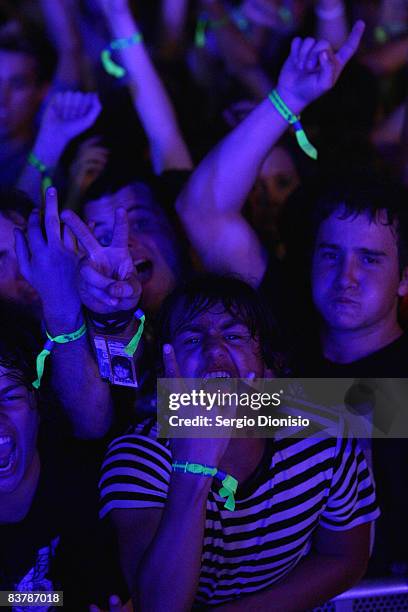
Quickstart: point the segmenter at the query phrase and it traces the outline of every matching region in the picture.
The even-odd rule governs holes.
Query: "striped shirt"
[[[328,437],[321,439],[285,439],[267,440],[264,456],[256,474],[236,495],[236,508],[234,513],[224,509],[225,500],[218,495],[219,485],[215,480],[208,496],[199,586],[196,598],[197,604],[215,605],[264,589],[289,573],[310,550],[312,533],[318,525],[333,530],[346,530],[374,520],[379,516],[372,479],[363,453],[356,439],[348,437]],[[104,461],[100,482],[101,498],[101,518],[114,509],[162,508],[165,504],[171,471],[171,455],[167,441],[156,439],[154,429],[145,429],[142,436],[139,432],[119,437],[111,443]]]

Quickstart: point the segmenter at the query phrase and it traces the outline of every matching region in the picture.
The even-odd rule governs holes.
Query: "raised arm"
[[[42,118],[40,128],[32,150],[36,159],[46,167],[47,176],[51,177],[65,148],[71,140],[92,126],[100,112],[101,106],[97,94],[67,91],[63,93],[56,93],[50,100]],[[41,205],[41,187],[42,173],[28,161],[19,178],[17,186],[28,194],[37,205]]]
[[[153,166],[155,173],[159,174],[168,169],[192,169],[192,163],[189,153],[180,131],[174,109],[162,82],[142,41],[122,50],[120,54],[120,63],[128,72],[134,105],[146,133],[150,146]],[[113,38],[127,38],[132,36],[135,32],[139,32],[139,28],[130,11],[127,0],[99,0],[107,19]]]
[[[74,16],[72,0],[39,0],[49,36],[53,42],[57,50],[58,58],[57,70],[54,79],[56,89],[69,89],[78,88],[81,83],[81,43],[79,34]]]
[[[266,266],[266,258],[255,233],[241,215],[241,210],[257,176],[262,163],[270,150],[289,125],[267,98],[206,157],[193,174],[179,198],[176,206],[179,215],[189,237],[207,269],[219,273],[233,273],[238,274],[255,286],[261,282]],[[345,66],[358,47],[364,28],[363,22],[357,22],[346,42],[337,53],[333,53],[328,42],[294,38],[289,57],[282,68],[277,87],[280,96],[293,113],[299,114],[307,105],[333,87]]]
[[[49,334],[53,337],[64,334],[70,334],[80,329],[84,322],[81,302],[77,288],[76,278],[78,259],[72,234],[66,228],[62,231],[58,211],[57,193],[53,187],[46,191],[45,216],[44,220],[45,230],[43,234],[40,219],[40,212],[36,210],[31,214],[28,225],[27,240],[20,230],[16,230],[16,251],[21,273],[38,292],[42,300],[44,323]],[[87,334],[76,340],[65,344],[54,344],[49,365],[52,373],[51,384],[63,408],[72,424],[75,435],[84,438],[96,438],[104,436],[108,431],[111,424],[113,411],[109,386],[101,381]]]

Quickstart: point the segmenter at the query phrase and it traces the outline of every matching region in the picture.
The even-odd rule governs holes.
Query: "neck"
[[[15,523],[24,519],[30,509],[35,492],[37,488],[40,472],[40,459],[37,451],[18,488],[11,493],[0,494],[0,523]]]
[[[335,363],[344,364],[348,364],[371,354],[390,344],[402,335],[402,330],[395,317],[395,320],[379,327],[344,331],[330,328],[323,326],[321,333],[321,341],[324,357]]]

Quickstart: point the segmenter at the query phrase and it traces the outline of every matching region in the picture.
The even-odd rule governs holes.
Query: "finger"
[[[84,298],[84,302],[88,302],[91,300],[95,300],[99,302],[110,309],[114,308],[116,310],[118,305],[120,301],[119,298],[113,297],[108,294],[107,290],[101,289],[89,284],[83,282],[80,287],[81,291],[81,294],[85,294]]]
[[[163,347],[163,359],[165,375],[166,378],[180,378],[180,373],[179,368],[173,346],[169,344],[165,344]]]
[[[348,38],[344,44],[339,50],[336,55],[337,58],[342,68],[343,68],[355,53],[357,50],[361,41],[361,39],[365,29],[365,23],[360,20],[355,23],[351,32]]]
[[[45,197],[45,230],[47,239],[50,244],[61,241],[61,232],[59,215],[58,210],[58,200],[57,191],[54,187],[50,187],[46,190]]]
[[[27,241],[22,230],[17,228],[14,230],[15,240],[15,248],[17,260],[20,272],[25,279],[30,283],[31,273],[30,256],[30,252],[28,246]]]
[[[302,42],[302,38],[297,37],[293,39],[291,46],[291,52],[290,54],[294,63],[298,64],[299,54]]]
[[[305,65],[307,70],[315,70],[319,65],[319,55],[324,51],[329,51],[331,48],[329,42],[323,40],[316,43],[313,48],[309,52]]]
[[[322,90],[329,90],[333,85],[335,81],[336,77],[336,71],[335,60],[333,52],[330,49],[322,51],[319,55],[319,61],[320,71],[318,76],[318,80],[319,86]]]
[[[66,210],[61,213],[61,218],[74,234],[76,238],[88,254],[91,257],[95,257],[101,248],[99,244],[86,224],[71,210]]]
[[[44,249],[46,245],[43,235],[41,227],[40,216],[40,212],[37,208],[31,212],[28,220],[27,227],[27,237],[31,253],[35,253]]]
[[[99,289],[106,290],[112,284],[113,280],[112,278],[104,275],[93,267],[89,262],[84,262],[86,263],[81,264],[80,271],[80,280],[88,285],[95,287]]]
[[[116,281],[116,282],[110,284],[108,288],[108,292],[111,297],[122,298],[135,298],[139,299],[142,292],[141,283],[137,282]]]
[[[128,246],[129,231],[129,227],[126,209],[122,208],[117,208],[115,211],[115,220],[114,225],[111,245],[112,247],[125,248]]]
[[[309,53],[314,46],[315,44],[315,39],[311,38],[306,38],[302,43],[299,50],[298,59],[298,65],[299,69],[303,70],[305,68],[305,64]]]
[[[109,612],[121,612],[122,603],[121,602],[120,598],[116,595],[112,595],[109,600]]]
[[[63,231],[63,242],[65,247],[69,250],[73,252],[77,252],[77,246],[76,239],[73,233],[70,229],[70,228],[65,225],[64,224]]]

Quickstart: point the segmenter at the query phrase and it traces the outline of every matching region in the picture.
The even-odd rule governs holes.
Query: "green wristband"
[[[300,117],[294,114],[285,103],[279,94],[276,89],[269,94],[268,98],[282,117],[294,128],[297,141],[301,149],[312,159],[317,160],[318,154],[316,149],[309,141],[300,121]]]
[[[219,20],[210,20],[201,16],[197,21],[195,33],[195,46],[198,48],[204,48],[206,45],[206,33],[207,29],[214,30],[220,29],[226,25],[230,21],[230,17],[227,16]]]
[[[112,40],[106,48],[101,53],[101,61],[106,72],[112,76],[119,79],[125,76],[127,70],[112,60],[112,52],[115,51],[122,50],[134,45],[139,44],[143,41],[143,35],[139,32],[135,32],[132,36],[125,38],[120,38]]]
[[[30,165],[40,172],[42,179],[41,183],[43,192],[45,195],[46,190],[53,185],[49,170],[47,166],[31,151],[28,155],[27,160]]]
[[[45,362],[46,358],[50,355],[54,343],[63,344],[75,341],[82,337],[87,331],[85,322],[78,330],[69,334],[62,334],[52,338],[46,330],[47,340],[43,349],[36,358],[37,379],[32,384],[34,388],[38,389],[40,386],[42,377],[44,372]]]
[[[219,495],[226,499],[224,506],[224,508],[231,511],[235,510],[235,495],[238,485],[238,481],[233,477],[220,470],[216,467],[209,466],[205,464],[193,463],[186,461],[176,461],[172,463],[172,470],[176,472],[189,473],[196,475],[207,477],[214,477],[221,481],[222,486],[219,491]]]

